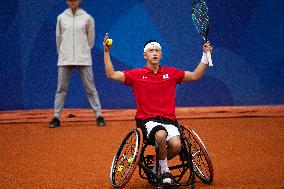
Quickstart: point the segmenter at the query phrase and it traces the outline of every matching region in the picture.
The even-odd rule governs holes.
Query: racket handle
[[[209,66],[213,66],[211,55],[211,54],[212,53],[208,52],[205,54],[207,55],[207,59],[209,64]]]

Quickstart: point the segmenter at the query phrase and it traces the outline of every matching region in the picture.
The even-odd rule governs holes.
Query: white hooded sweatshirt
[[[94,45],[95,34],[94,29],[95,31],[95,23],[93,18],[82,9],[78,9],[73,16],[71,9],[67,9],[57,17],[56,34],[56,41],[58,57],[58,66],[77,65],[88,65],[86,66],[92,65],[92,61],[91,50]]]

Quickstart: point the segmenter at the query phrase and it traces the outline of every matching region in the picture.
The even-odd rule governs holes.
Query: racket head
[[[208,13],[208,8],[206,2],[203,0],[193,0],[191,12],[192,19],[195,27],[198,32],[203,38],[206,43],[208,40],[208,36],[210,21]]]

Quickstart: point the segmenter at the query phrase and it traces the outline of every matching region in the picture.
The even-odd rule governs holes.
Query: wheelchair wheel
[[[136,167],[140,159],[141,152],[142,148],[143,137],[141,129],[137,128],[130,131],[125,137],[122,141],[113,159],[113,160],[110,173],[110,180],[113,187],[118,188],[122,188],[127,184],[135,170]]]
[[[199,179],[204,183],[206,184],[210,184],[213,182],[214,172],[212,164],[208,153],[205,146],[198,135],[197,135],[195,131],[189,128],[185,128],[184,126],[181,126],[181,128],[185,138],[189,139],[191,144],[191,150],[193,165],[194,171]]]

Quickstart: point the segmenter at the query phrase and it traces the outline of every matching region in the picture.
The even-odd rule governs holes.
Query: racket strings
[[[208,9],[206,3],[203,1],[195,1],[192,7],[192,18],[195,26],[198,32],[202,35],[204,35],[206,33],[209,26],[209,22]]]

